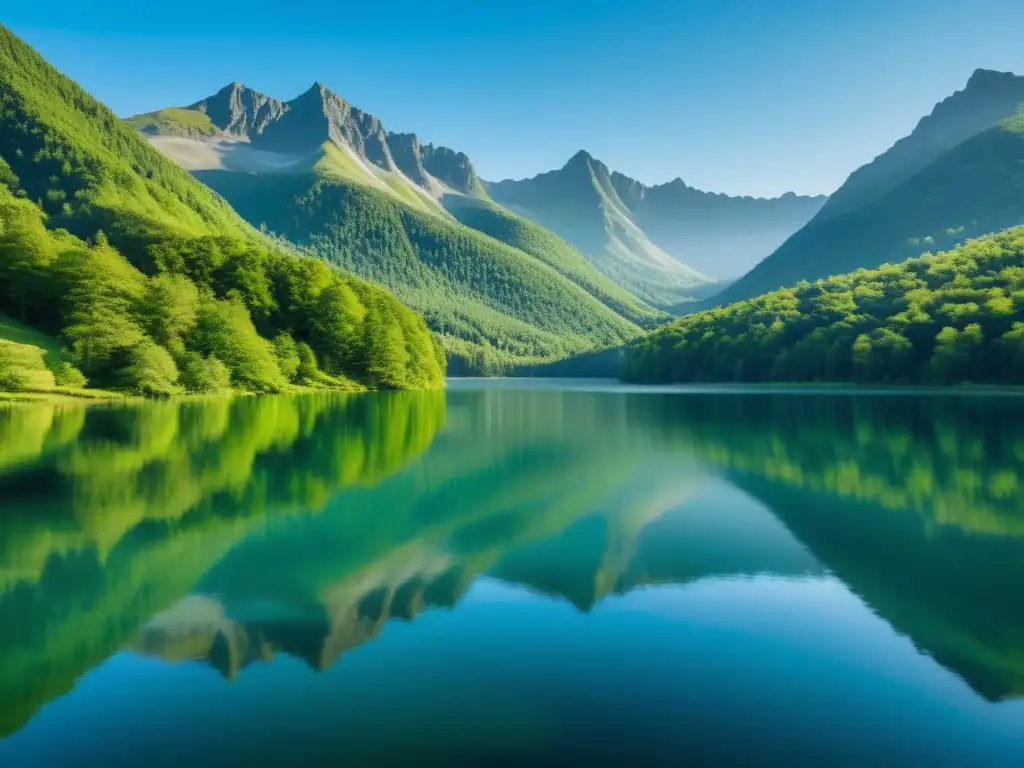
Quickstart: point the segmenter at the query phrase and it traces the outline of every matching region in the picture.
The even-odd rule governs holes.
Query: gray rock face
[[[464,194],[477,194],[482,191],[482,187],[470,159],[464,153],[455,151],[445,147],[429,144],[422,146],[423,165],[427,172],[453,189]]]
[[[387,138],[387,143],[393,160],[398,168],[410,179],[420,186],[427,187],[429,183],[424,166],[422,148],[415,134],[409,133],[402,134],[390,133]]]
[[[236,82],[226,86],[212,96],[191,105],[187,108],[204,112],[219,129],[232,136],[251,139],[262,134],[267,126],[279,120],[288,110],[288,105]]]
[[[282,153],[307,153],[316,151],[327,141],[349,148],[362,160],[386,171],[400,171],[420,187],[431,189],[431,176],[455,190],[468,194],[479,193],[480,185],[471,162],[465,154],[430,144],[422,145],[413,133],[389,133],[378,118],[353,106],[318,81],[306,91],[290,101],[282,102],[237,83],[226,86],[215,94],[188,107],[206,113],[215,125],[229,135],[250,141],[255,148]]]

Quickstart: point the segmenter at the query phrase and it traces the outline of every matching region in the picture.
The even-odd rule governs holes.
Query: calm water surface
[[[448,393],[252,398],[67,409],[37,406],[0,410],[0,766],[520,764],[1024,765],[1024,397],[633,389],[535,382],[455,382]]]

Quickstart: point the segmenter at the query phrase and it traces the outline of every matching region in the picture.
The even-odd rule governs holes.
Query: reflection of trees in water
[[[798,488],[873,502],[894,510],[914,509],[932,523],[978,532],[1024,535],[1024,480],[1019,475],[1024,459],[1024,398],[1008,396],[876,396],[761,394],[745,395],[635,397],[629,402],[633,416],[646,421],[673,445],[687,445],[697,457],[713,465],[748,472]]]
[[[426,449],[445,420],[444,393],[393,392],[359,396],[332,394],[284,397],[189,400],[64,410],[46,406],[0,410],[0,437],[20,436],[20,447],[0,439],[0,496],[5,502],[0,524],[0,653],[0,696],[6,703],[0,732],[17,726],[41,703],[69,688],[75,677],[116,650],[152,615],[180,599],[218,558],[268,515],[318,510],[341,488],[375,484]]]
[[[936,578],[958,573],[946,523],[973,532],[1020,532],[1021,490],[1007,476],[1023,454],[1018,401],[1007,398],[859,398],[836,395],[679,396],[541,392],[453,392],[448,396],[411,394],[158,403],[134,418],[113,409],[33,414],[42,434],[0,454],[0,498],[15,500],[0,531],[0,622],[22,621],[18,634],[0,639],[0,679],[12,681],[13,700],[26,702],[7,727],[16,727],[40,703],[68,688],[75,677],[133,638],[133,648],[165,657],[204,659],[230,677],[246,665],[282,650],[320,669],[354,646],[373,639],[390,618],[410,619],[426,608],[453,605],[477,575],[485,572],[562,597],[585,610],[602,598],[647,583],[682,583],[727,570],[741,572],[753,556],[734,547],[727,559],[679,526],[646,524],[685,495],[690,457],[791,493],[775,514],[828,563],[853,562],[841,572],[862,595],[879,593],[864,581],[886,540],[911,560],[933,558]],[[1006,638],[1018,636],[1011,625],[996,633],[959,608],[946,609],[939,590],[891,571],[891,588],[871,605],[928,649],[950,638],[973,651],[935,657],[964,674],[980,690],[1015,690]],[[834,527],[853,526],[839,558],[825,537],[795,527],[790,509],[811,497],[865,500],[880,516],[845,516]],[[808,565],[797,554],[772,551],[757,572],[794,572]],[[446,417],[449,425],[416,470],[387,476],[428,445]],[[290,516],[252,537],[268,514],[322,508],[321,514]],[[285,606],[282,617],[247,615],[247,604]],[[838,505],[817,504],[819,529],[828,532]],[[985,568],[984,558],[969,558],[965,570]],[[965,603],[988,594],[965,587]],[[896,514],[883,508],[916,510],[921,516]],[[16,428],[0,414],[0,432]],[[222,596],[217,600],[189,596],[189,592]]]
[[[630,401],[634,416],[650,424],[669,445],[685,446],[706,463],[726,469],[730,480],[760,500],[818,557],[882,617],[940,663],[961,675],[975,690],[991,700],[1024,693],[1024,484],[1018,477],[1024,457],[1024,399],[1010,396],[855,396],[838,393],[814,395],[778,394],[637,398]]]
[[[770,507],[775,515],[875,612],[942,665],[954,671],[990,701],[1024,694],[1024,538],[984,534],[947,526],[935,528],[915,514],[896,514],[874,503],[805,491],[744,473],[733,473],[731,480]]]

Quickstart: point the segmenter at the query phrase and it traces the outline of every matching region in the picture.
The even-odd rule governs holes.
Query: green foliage
[[[231,373],[227,366],[222,361],[215,357],[207,357],[195,352],[186,352],[182,357],[179,382],[186,391],[191,393],[214,394],[225,393],[231,391]]]
[[[0,27],[0,253],[0,311],[67,344],[73,362],[93,385],[161,396],[180,391],[220,391],[225,365],[234,387],[255,392],[277,392],[287,385],[269,340],[282,332],[307,343],[328,375],[317,384],[352,387],[368,379],[364,324],[375,311],[399,318],[403,341],[412,351],[388,377],[397,386],[439,387],[444,382],[444,361],[422,351],[433,345],[424,323],[385,292],[276,245],[247,226],[223,200],[150,147],[146,141],[10,33]],[[180,369],[188,369],[179,386]]]
[[[131,259],[138,244],[166,232],[205,234],[216,232],[242,234],[247,229],[227,205],[213,193],[194,182],[187,172],[164,159],[141,135],[48,64],[40,55],[5,28],[0,27],[0,155],[18,180],[20,189],[30,201],[41,200],[53,223],[85,238],[103,228],[117,248],[124,248]]]
[[[0,340],[0,390],[18,392],[39,389],[51,389],[54,385],[54,377],[46,365],[42,350],[34,346],[13,343]]]
[[[444,201],[449,210],[461,223],[533,256],[578,285],[620,315],[640,326],[649,327],[659,320],[667,319],[663,313],[649,306],[599,272],[579,251],[553,233],[530,221],[488,201],[452,195]]]
[[[246,219],[310,250],[323,259],[387,287],[411,307],[422,313],[429,327],[439,334],[449,356],[467,361],[482,347],[503,363],[559,358],[578,351],[619,343],[635,335],[637,327],[562,275],[581,268],[566,261],[560,273],[536,258],[475,231],[407,207],[386,194],[333,177],[267,175],[257,176],[225,172],[201,172],[196,175],[226,197]],[[331,333],[326,325],[317,332]]]
[[[69,362],[65,361],[60,361],[54,365],[51,369],[56,386],[77,389],[83,388],[87,385],[87,380],[83,374],[73,365]]]
[[[309,345],[304,342],[300,342],[296,348],[298,360],[295,373],[296,381],[309,384],[317,381],[320,374],[315,355]]]
[[[273,342],[274,352],[278,367],[285,379],[289,381],[295,381],[301,360],[296,342],[287,332],[281,332],[275,337]],[[312,355],[311,349],[308,354]],[[315,362],[315,355],[312,360]]]
[[[202,354],[214,357],[222,361],[230,373],[232,383],[236,388],[257,393],[272,393],[281,391],[287,383],[277,366],[272,345],[259,335],[244,305],[236,300],[212,300],[203,304],[198,310],[195,326],[190,333],[189,346]]]
[[[149,339],[145,339],[128,351],[128,366],[120,373],[121,387],[129,391],[152,397],[166,397],[179,392],[177,367],[169,352]]]
[[[196,110],[181,108],[166,108],[159,111],[137,115],[127,119],[126,122],[135,129],[149,133],[162,134],[211,136],[221,133],[206,113]]]
[[[29,388],[29,378],[28,371],[14,345],[6,343],[0,343],[0,388],[6,391],[19,392]]]
[[[819,381],[1024,383],[1024,267],[1024,227],[969,242],[951,251],[812,283],[807,283],[683,318],[629,345],[621,375],[627,380],[649,382],[810,382]]]

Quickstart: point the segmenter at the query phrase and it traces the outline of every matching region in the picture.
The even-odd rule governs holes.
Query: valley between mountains
[[[222,195],[249,222],[350,271],[384,285],[425,317],[429,326],[440,334],[457,370],[498,373],[512,365],[548,361],[618,344],[667,319],[665,307],[708,297],[778,245],[817,212],[826,198],[789,195],[776,199],[733,198],[692,189],[680,180],[654,188],[614,172],[583,150],[570,158],[563,168],[526,180],[490,182],[480,179],[470,159],[459,151],[420,142],[414,134],[393,132],[319,82],[290,101],[280,101],[236,82],[193,104],[136,116],[128,120],[159,150]]]

